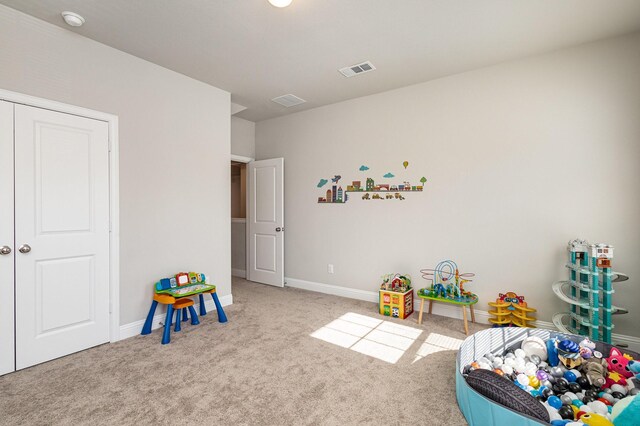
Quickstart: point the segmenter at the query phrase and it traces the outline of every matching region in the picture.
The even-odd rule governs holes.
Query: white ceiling
[[[254,122],[344,100],[380,92],[535,54],[640,30],[640,0],[293,0],[291,7],[280,9],[271,6],[265,0],[1,0],[4,4],[113,47],[231,92],[233,101],[248,108],[236,115]],[[378,70],[346,79],[336,70],[366,60],[371,60]],[[287,109],[270,101],[274,97],[290,93],[305,99],[307,103]],[[86,25],[77,29],[66,26],[59,14],[66,9],[86,17]]]

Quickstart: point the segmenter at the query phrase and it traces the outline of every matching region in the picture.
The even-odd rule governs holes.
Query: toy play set
[[[487,320],[495,326],[535,327],[529,323],[537,319],[529,315],[536,312],[536,309],[527,306],[524,296],[519,296],[513,292],[508,292],[505,294],[500,293],[496,302],[489,302],[488,305],[496,309],[487,311],[491,317]]]
[[[462,309],[465,333],[468,334],[468,328],[466,308],[468,306],[470,310],[471,321],[475,323],[475,316],[473,307],[478,301],[478,296],[464,289],[464,284],[473,280],[469,279],[476,275],[472,273],[467,273],[461,274],[456,263],[450,260],[446,260],[437,264],[434,269],[423,269],[420,271],[424,279],[431,282],[429,287],[418,290],[418,296],[421,300],[418,323],[421,324],[423,315],[424,301],[429,299],[429,314],[432,314],[432,305],[434,301],[439,302],[447,303],[460,306]]]
[[[223,323],[227,322],[227,317],[219,301],[216,291],[216,286],[208,283],[205,274],[192,272],[181,272],[170,278],[163,278],[154,284],[154,291],[153,300],[143,328],[141,334],[146,335],[151,333],[154,316],[158,304],[167,305],[167,310],[163,333],[162,344],[170,344],[170,335],[174,310],[176,314],[174,333],[181,331],[181,323],[188,320],[190,314],[192,325],[198,325],[200,322],[194,306],[195,302],[188,297],[198,295],[199,301],[200,317],[207,314],[203,295],[210,293],[215,304],[219,322]]]
[[[383,282],[380,286],[379,295],[379,312],[383,315],[404,319],[413,313],[413,307],[414,303],[413,294],[413,290],[411,286],[411,277],[407,274],[387,274],[382,277]]]
[[[569,262],[565,265],[569,270],[569,280],[555,282],[552,287],[555,294],[570,305],[570,311],[558,313],[553,317],[553,323],[560,331],[588,336],[593,340],[601,340],[610,344],[612,340],[612,331],[614,327],[612,319],[612,315],[628,313],[626,309],[612,305],[612,296],[614,292],[612,284],[628,280],[628,276],[611,270],[611,261],[613,257],[613,247],[606,244],[589,244],[586,240],[576,239],[568,242]],[[563,320],[568,318],[568,325]],[[569,287],[570,293],[566,292]]]
[[[456,383],[458,403],[469,424],[505,424],[532,425],[542,423],[573,426],[582,424],[604,426],[630,426],[640,424],[640,397],[629,365],[635,365],[640,355],[634,352],[621,350],[603,342],[595,342],[582,336],[562,334],[546,330],[514,328],[496,328],[476,333],[464,341],[457,356],[457,372]]]

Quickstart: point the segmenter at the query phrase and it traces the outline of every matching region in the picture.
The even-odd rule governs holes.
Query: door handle
[[[277,232],[281,232],[282,228],[281,230],[281,227],[278,227],[274,230]]]
[[[11,253],[12,249],[8,246],[3,246],[1,247],[0,248],[0,255],[7,255]]]
[[[31,247],[27,244],[23,244],[19,249],[19,253],[20,252],[24,254],[29,253],[31,251]]]

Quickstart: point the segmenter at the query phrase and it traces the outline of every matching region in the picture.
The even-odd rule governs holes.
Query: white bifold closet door
[[[109,183],[108,124],[102,121],[16,104],[13,109],[14,200],[14,229],[13,244],[15,307],[15,368],[20,369],[107,342],[109,338]]]

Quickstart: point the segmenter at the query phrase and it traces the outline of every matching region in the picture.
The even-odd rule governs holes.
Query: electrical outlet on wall
[[[328,264],[328,265],[327,269],[329,274],[333,274],[334,272],[334,265],[332,264]]]

